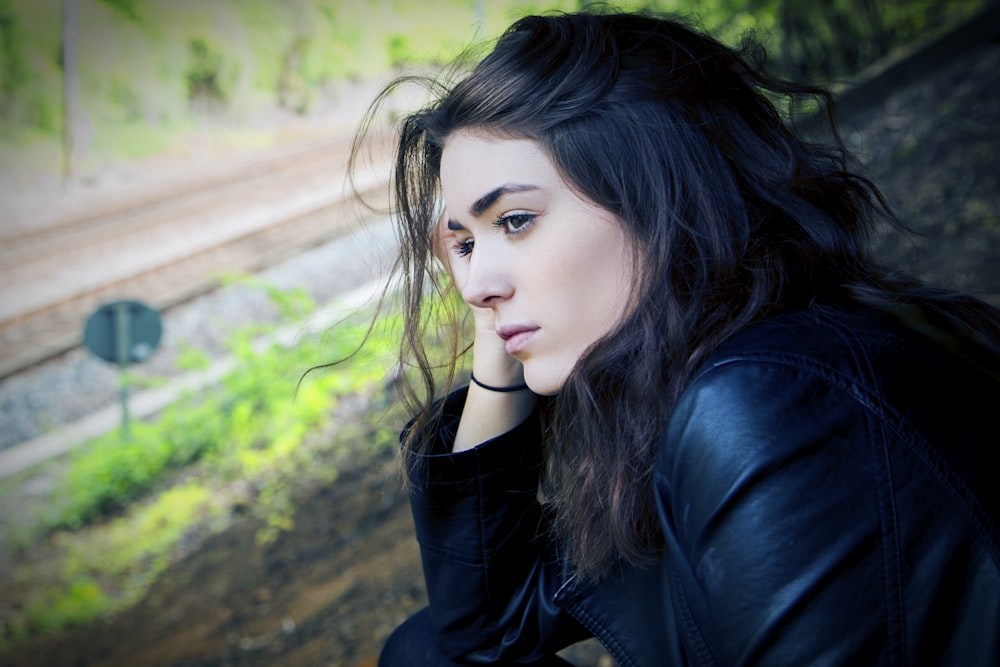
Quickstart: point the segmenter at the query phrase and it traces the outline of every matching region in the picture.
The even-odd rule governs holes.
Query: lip
[[[524,349],[539,328],[535,326],[519,325],[501,327],[496,330],[497,335],[505,341],[505,350],[508,355],[514,356]]]

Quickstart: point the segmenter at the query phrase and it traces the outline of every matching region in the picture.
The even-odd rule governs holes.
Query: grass
[[[273,140],[262,118],[292,123],[303,118],[322,118],[337,101],[337,82],[380,81],[400,66],[448,63],[471,44],[490,41],[515,18],[530,13],[577,9],[581,3],[570,0],[502,0],[480,4],[485,13],[477,17],[476,3],[465,0],[353,3],[324,0],[278,3],[267,0],[223,0],[211,3],[135,2],[131,0],[97,0],[80,4],[78,67],[78,113],[73,171],[80,180],[98,177],[103,169],[168,152],[194,152],[208,134],[214,144],[239,149]],[[59,174],[63,166],[63,76],[60,64],[60,4],[51,0],[0,0],[0,42],[0,177],[24,179],[26,170],[42,178]],[[656,1],[623,0],[613,4],[624,9],[647,7],[688,15],[725,42],[737,44],[746,29],[757,29],[765,37],[775,63],[790,42],[783,33],[777,5],[755,6],[730,0]],[[936,27],[926,23],[942,0],[895,1],[881,8],[885,29],[905,42]],[[953,22],[982,7],[984,0],[952,0],[945,15]],[[818,13],[813,39],[836,40],[836,34]],[[834,2],[836,11],[845,16],[857,15],[858,0]],[[824,50],[837,50],[837,43],[824,43]]]
[[[359,311],[326,334],[306,337],[289,346],[264,340],[274,330],[258,326],[239,332],[229,344],[238,364],[216,387],[183,397],[151,421],[133,424],[131,440],[116,431],[83,445],[64,460],[42,465],[55,477],[52,492],[24,505],[23,485],[41,471],[27,471],[0,484],[0,505],[18,510],[5,518],[3,549],[13,558],[4,582],[4,604],[0,606],[0,652],[26,638],[88,623],[97,617],[129,607],[174,562],[195,548],[199,541],[247,515],[258,524],[257,542],[266,544],[294,525],[295,497],[316,484],[333,482],[346,462],[355,465],[394,446],[403,417],[386,393],[385,378],[398,338],[398,319],[384,316],[363,348],[341,364],[308,374],[295,392],[303,371],[318,363],[348,356],[362,339],[373,312]],[[313,307],[306,294],[266,288],[287,317],[302,318]],[[203,355],[190,350],[182,357],[189,368],[204,365]]]
[[[358,457],[358,442],[367,444],[363,457],[393,446],[400,415],[378,406],[359,413],[351,406],[356,400],[370,404],[384,397],[384,379],[399,323],[388,320],[361,353],[339,366],[310,375],[295,395],[296,384],[305,369],[324,360],[346,356],[360,339],[370,313],[341,324],[333,337],[304,340],[292,347],[255,344],[265,330],[246,330],[233,338],[230,351],[241,363],[216,388],[184,397],[154,420],[134,425],[131,441],[111,432],[52,465],[55,491],[4,516],[4,550],[12,556],[10,565],[0,562],[5,587],[0,612],[0,649],[24,638],[86,623],[131,605],[167,568],[207,535],[223,530],[245,512],[259,522],[258,541],[266,543],[294,524],[295,490],[334,480],[345,457]],[[190,39],[202,39],[212,53],[224,54],[216,72],[234,118],[273,98],[266,89],[280,78],[280,44],[292,43],[274,19],[238,22],[251,36],[214,32],[220,21],[201,15],[188,21],[161,21],[147,15],[146,26],[133,26],[118,16],[127,38],[109,41],[83,90],[91,129],[90,160],[127,160],[158,154],[199,132],[198,120],[185,98]],[[449,22],[425,22],[411,35],[405,16],[377,21],[347,20],[331,11],[304,52],[298,85],[317,90],[335,77],[365,76],[398,62],[419,62],[447,58],[471,36],[469,15],[444,12]],[[0,126],[0,167],[58,169],[61,121],[54,63],[53,3],[24,3],[22,43],[39,47],[25,52],[20,124]],[[506,24],[515,13],[540,7],[489,2],[486,33]],[[300,294],[271,291],[290,322],[313,307]],[[21,488],[37,470],[0,482],[0,504],[9,509],[23,496]],[[345,25],[378,25],[386,30],[377,40],[358,32],[339,38],[332,32],[335,21]],[[261,135],[234,121],[226,136],[243,145],[268,141]],[[724,27],[734,35],[755,24],[746,13],[728,13]],[[191,349],[182,360],[190,369],[206,363],[204,356]],[[355,58],[371,70],[351,69],[346,59]],[[972,201],[965,213],[979,216],[981,207]],[[714,26],[708,8],[702,13],[706,27]],[[272,30],[266,34],[252,32],[257,24]],[[169,8],[170,2],[135,6]],[[150,48],[149,63],[138,56]]]

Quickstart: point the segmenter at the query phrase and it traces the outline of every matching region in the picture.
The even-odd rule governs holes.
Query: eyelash
[[[458,242],[455,248],[455,252],[458,256],[463,257],[471,254],[473,247],[473,239],[469,238]]]
[[[496,227],[504,229],[507,236],[515,236],[524,233],[533,223],[536,217],[534,214],[519,212],[502,215],[492,223]],[[474,239],[468,238],[458,242],[455,247],[455,252],[458,256],[463,257],[468,256],[472,252],[474,244]],[[511,221],[518,221],[522,221],[521,226],[515,229],[510,229],[508,226]]]
[[[536,216],[534,214],[523,212],[513,212],[501,216],[493,223],[495,227],[506,228],[507,235],[517,235],[522,233],[533,224]],[[514,220],[523,220],[521,226],[516,229],[509,229],[508,224]]]

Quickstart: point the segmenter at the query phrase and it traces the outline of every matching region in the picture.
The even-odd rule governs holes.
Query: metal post
[[[68,187],[75,176],[76,151],[79,99],[78,50],[78,0],[63,0],[62,43],[63,98],[63,186]]]
[[[121,432],[124,439],[129,440],[131,436],[128,400],[129,389],[128,370],[131,343],[130,338],[130,316],[128,304],[119,301],[115,308],[116,355],[118,364],[120,368],[120,398],[122,409],[122,423]]]

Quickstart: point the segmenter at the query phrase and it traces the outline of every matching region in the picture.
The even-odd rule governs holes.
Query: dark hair
[[[574,567],[585,576],[597,576],[617,558],[640,564],[654,556],[661,537],[653,500],[651,471],[662,429],[682,389],[702,361],[735,331],[779,311],[858,300],[883,304],[938,296],[877,269],[867,253],[867,234],[874,220],[893,217],[872,182],[850,171],[836,128],[831,97],[823,90],[771,78],[763,72],[763,50],[748,38],[739,52],[677,21],[637,13],[581,13],[526,17],[513,24],[472,72],[452,87],[441,87],[433,104],[405,118],[400,130],[394,180],[395,212],[403,245],[399,261],[407,321],[402,356],[419,368],[424,391],[411,394],[420,405],[405,451],[418,451],[434,422],[435,372],[422,344],[429,325],[426,297],[428,284],[445,296],[449,285],[433,269],[432,247],[439,202],[439,168],[444,141],[459,128],[538,141],[570,184],[586,197],[619,217],[641,254],[644,270],[635,289],[640,304],[612,334],[595,344],[579,362],[558,395],[545,401],[547,462],[542,495],[553,512],[555,533]],[[826,117],[830,134],[825,144],[808,142],[792,130],[791,120],[804,99]],[[452,362],[443,389],[449,390],[455,372]]]

